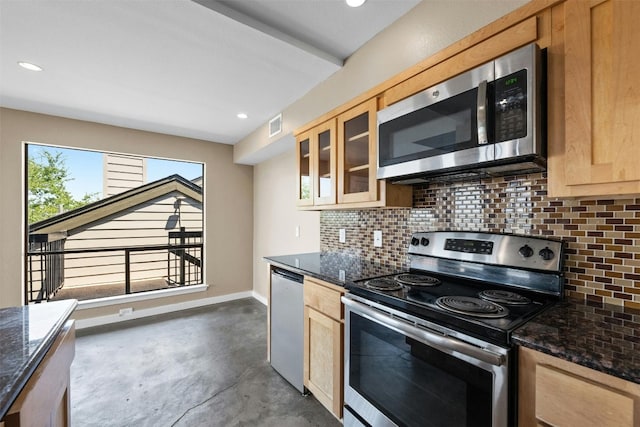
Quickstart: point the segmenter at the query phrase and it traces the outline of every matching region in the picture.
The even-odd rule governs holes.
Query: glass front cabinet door
[[[296,141],[296,150],[298,169],[297,198],[299,206],[305,206],[332,205],[336,203],[336,120],[332,119],[305,132],[298,135]]]
[[[311,160],[311,132],[306,132],[303,134],[299,135],[296,141],[297,173],[298,178],[296,187],[297,195],[297,206],[309,206],[313,205],[313,191],[312,170],[313,164]]]
[[[376,112],[377,102],[375,98],[344,113],[338,117],[338,203],[351,203],[375,201],[378,196],[376,173]]]
[[[313,129],[315,143],[313,146],[315,155],[314,162],[314,170],[317,171],[314,178],[314,204],[319,205],[336,204],[336,198],[336,121],[334,119]]]

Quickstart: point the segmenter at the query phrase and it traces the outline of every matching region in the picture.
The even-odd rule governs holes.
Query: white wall
[[[261,163],[254,167],[254,249],[253,266],[254,270],[253,287],[254,291],[266,298],[268,283],[268,272],[267,263],[261,259],[265,256],[297,253],[316,252],[320,249],[319,230],[319,212],[311,211],[298,211],[295,206],[296,183],[295,152],[293,148],[283,154]],[[300,226],[300,237],[295,236],[295,227]]]

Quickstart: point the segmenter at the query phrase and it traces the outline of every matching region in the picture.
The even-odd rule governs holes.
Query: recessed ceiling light
[[[237,116],[239,119],[247,119],[248,117],[249,116],[245,113],[238,113]]]
[[[41,71],[44,69],[43,68],[35,64],[28,62],[23,61],[19,61],[18,64],[19,65],[24,68],[31,71]]]
[[[347,5],[351,7],[358,7],[362,6],[365,2],[367,0],[346,0]]]

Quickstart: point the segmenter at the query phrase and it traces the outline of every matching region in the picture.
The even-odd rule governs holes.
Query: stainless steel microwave
[[[541,52],[536,44],[530,44],[495,60],[471,70],[392,105],[378,112],[378,157],[377,178],[402,183],[413,183],[441,178],[445,180],[463,177],[479,177],[538,171],[546,169],[546,153],[541,123],[543,96]]]

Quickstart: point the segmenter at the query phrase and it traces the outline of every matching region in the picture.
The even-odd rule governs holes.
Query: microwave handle
[[[477,103],[477,128],[478,144],[483,145],[488,143],[487,132],[487,82],[488,81],[484,80],[478,84]]]

